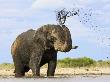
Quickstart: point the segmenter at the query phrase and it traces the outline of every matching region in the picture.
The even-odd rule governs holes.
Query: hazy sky
[[[66,24],[69,28],[71,32],[73,41],[73,45],[78,45],[79,47],[78,49],[74,50],[72,50],[68,53],[63,53],[59,52],[58,57],[59,58],[70,57],[74,58],[79,57],[83,57],[85,56],[90,57],[96,59],[108,59],[105,57],[110,57],[110,13],[110,0],[0,0],[0,63],[7,62],[12,62],[12,59],[10,49],[12,42],[14,41],[18,34],[19,34],[31,28],[36,29],[41,26],[45,24],[57,24],[55,15],[55,11],[60,9],[65,8],[69,10],[73,9],[71,8],[76,8],[83,9],[80,14],[81,14],[80,17],[76,16],[72,17],[67,19]],[[91,19],[86,23],[82,22],[79,21],[81,20],[83,21],[84,20],[83,16],[84,12],[89,12],[90,9],[92,13],[92,16],[87,18]]]

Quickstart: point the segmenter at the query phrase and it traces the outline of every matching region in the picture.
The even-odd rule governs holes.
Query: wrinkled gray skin
[[[69,30],[66,26],[62,26],[62,27],[58,25],[45,25],[36,30],[32,30],[32,29],[25,32],[24,32],[18,36],[14,42],[11,47],[11,51],[14,63],[15,69],[15,77],[21,77],[25,75],[25,72],[28,72],[31,68],[34,77],[35,76],[40,76],[40,67],[47,63],[48,63],[47,77],[48,76],[54,76],[55,68],[56,68],[57,58],[57,52],[59,51],[63,52],[67,52],[71,50],[72,48],[72,42],[71,35]],[[74,48],[77,48],[77,46],[74,46]]]

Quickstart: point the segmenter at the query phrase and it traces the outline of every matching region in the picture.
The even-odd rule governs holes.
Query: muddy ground
[[[57,68],[55,72],[55,76],[53,77],[73,77],[77,75],[89,76],[92,75],[110,75],[110,68]],[[2,79],[2,77],[4,78],[7,77],[5,78],[10,77],[14,77],[14,72],[13,74],[14,69],[9,69],[11,70],[7,69],[9,70],[5,69],[1,69],[3,70],[0,70],[0,76]],[[46,77],[46,74],[47,68],[41,68],[40,73],[41,71],[41,77]],[[32,77],[32,72],[31,69],[28,73],[27,72],[25,77],[30,78]]]

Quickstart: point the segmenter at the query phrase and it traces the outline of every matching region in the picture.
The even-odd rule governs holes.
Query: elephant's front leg
[[[40,76],[40,64],[42,56],[42,53],[38,53],[37,51],[37,53],[33,52],[30,59],[29,65],[33,73],[33,76],[36,77]]]
[[[48,65],[47,76],[54,76],[55,71],[57,62],[57,52],[54,50],[50,50],[52,51],[48,54],[50,57],[49,56],[50,60],[48,63]]]
[[[53,60],[49,61],[48,65],[47,76],[54,76],[55,71],[56,67],[57,60]]]

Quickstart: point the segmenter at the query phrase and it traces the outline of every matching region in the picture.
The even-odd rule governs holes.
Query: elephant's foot
[[[48,72],[47,77],[52,78],[50,77],[54,77],[54,73],[49,74]]]
[[[40,78],[42,76],[38,75],[33,75],[33,78]]]
[[[46,76],[49,78],[53,78],[55,76]]]
[[[19,78],[25,76],[25,74],[23,73],[15,73],[15,77]]]

